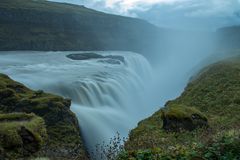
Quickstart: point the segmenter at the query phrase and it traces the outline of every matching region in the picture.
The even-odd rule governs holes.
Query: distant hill
[[[90,9],[85,7],[71,4],[63,3],[50,2],[42,0],[0,0],[0,50],[45,50],[43,51],[55,50],[125,50],[138,52],[146,54],[155,47],[154,43],[159,36],[160,29],[157,27],[143,20],[108,14]]]
[[[240,25],[235,25],[237,26],[232,26],[221,28],[217,30],[217,34],[219,41],[220,42],[218,42],[221,49],[228,50],[235,50],[240,48]]]

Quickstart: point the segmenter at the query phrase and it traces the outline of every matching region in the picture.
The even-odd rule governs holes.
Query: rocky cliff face
[[[0,20],[1,24],[0,29],[0,50],[125,50],[138,52],[148,54],[157,46],[156,42],[160,29],[142,20],[107,14],[89,9],[82,6],[80,6],[43,1],[23,0],[24,1],[16,0],[2,0],[0,3]]]
[[[12,80],[6,75],[0,74],[0,113],[7,114],[15,112],[23,112],[28,114],[33,113],[40,117],[44,120],[46,126],[47,136],[48,137],[43,143],[45,144],[38,151],[38,156],[46,156],[50,158],[61,159],[72,159],[76,158],[81,159],[87,159],[86,153],[83,144],[80,133],[78,122],[74,114],[70,110],[71,101],[55,95],[45,93],[42,91],[33,91],[21,84]],[[15,119],[16,123],[24,119],[23,115],[21,119]],[[27,134],[26,130],[22,129],[23,136]],[[21,130],[21,123],[18,124]],[[3,143],[3,146],[7,145]]]

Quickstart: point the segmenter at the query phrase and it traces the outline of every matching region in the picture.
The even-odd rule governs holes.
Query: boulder
[[[179,132],[183,130],[192,131],[198,128],[207,127],[208,125],[208,121],[205,115],[195,108],[193,107],[189,107],[182,105],[171,105],[173,106],[168,106],[165,108],[161,110],[161,118],[163,121],[163,129],[167,131],[175,132]]]

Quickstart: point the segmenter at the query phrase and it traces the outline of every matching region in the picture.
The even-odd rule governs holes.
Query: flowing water
[[[118,132],[123,136],[127,136],[129,130],[136,126],[137,122],[155,111],[157,106],[151,105],[145,100],[149,95],[148,89],[152,81],[152,70],[150,65],[146,59],[141,55],[130,52],[94,52],[103,55],[119,55],[124,57],[124,61],[119,64],[108,63],[107,61],[99,61],[99,59],[85,60],[71,60],[65,56],[72,53],[82,53],[80,52],[0,52],[0,72],[3,73],[33,89],[40,89],[44,91],[61,95],[72,100],[71,110],[77,115],[84,140],[89,150],[92,150],[96,144],[103,141],[107,141]]]

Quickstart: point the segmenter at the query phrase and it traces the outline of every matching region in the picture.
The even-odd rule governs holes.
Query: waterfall
[[[114,136],[117,132],[126,137],[130,129],[136,126],[137,122],[152,113],[154,109],[147,104],[146,97],[148,93],[147,89],[152,80],[152,70],[150,65],[144,57],[138,54],[130,52],[94,52],[101,55],[116,55],[124,57],[124,62],[117,64],[113,64],[95,59],[87,60],[72,60],[66,57],[68,54],[77,52],[10,52],[0,54],[0,72],[5,73],[9,75],[16,80],[34,89],[40,89],[49,92],[61,95],[67,98],[72,98],[72,103],[71,110],[77,115],[84,140],[89,150],[93,150],[96,144],[107,141]]]

